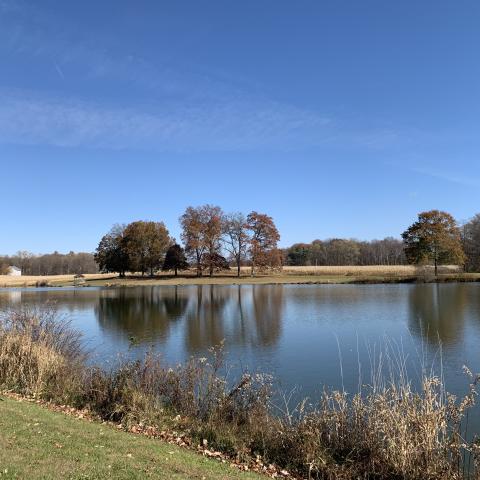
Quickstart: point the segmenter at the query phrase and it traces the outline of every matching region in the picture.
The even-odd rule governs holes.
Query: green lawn
[[[259,480],[261,476],[250,473],[243,473],[229,466],[207,458],[193,452],[157,440],[118,431],[109,426],[90,422],[50,411],[43,407],[25,401],[21,402],[10,398],[0,397],[0,479],[101,479],[105,478],[124,479],[228,479]]]

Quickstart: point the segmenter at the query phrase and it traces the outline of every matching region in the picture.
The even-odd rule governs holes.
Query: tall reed
[[[69,399],[80,387],[85,366],[86,354],[82,346],[81,334],[72,328],[68,320],[59,317],[55,309],[49,306],[37,308],[23,308],[19,310],[11,310],[0,314],[0,384],[3,388],[23,394],[46,398],[62,398]]]
[[[383,375],[379,368],[368,385],[352,396],[343,391],[325,391],[318,402],[311,404],[306,399],[292,409],[287,398],[280,407],[269,376],[242,374],[235,379],[226,378],[221,348],[212,350],[208,358],[193,359],[172,369],[157,355],[149,354],[142,361],[124,362],[109,370],[90,365],[83,349],[80,335],[52,309],[21,310],[0,315],[0,388],[90,410],[101,418],[128,425],[150,425],[159,429],[172,428],[188,435],[193,443],[207,443],[209,447],[240,459],[258,459],[266,464],[273,463],[303,478],[344,479],[448,479],[477,478],[478,448],[475,443],[465,441],[464,429],[470,408],[474,405],[478,378],[466,369],[470,379],[470,388],[464,398],[458,399],[445,392],[441,379],[425,373],[420,389],[415,389],[405,375],[401,361],[398,375]]]

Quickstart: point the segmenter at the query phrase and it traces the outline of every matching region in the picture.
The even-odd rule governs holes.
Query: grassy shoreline
[[[0,395],[0,477],[7,479],[21,478],[38,479],[80,478],[97,479],[109,478],[124,479],[201,479],[224,480],[228,479],[251,480],[263,478],[260,475],[235,469],[228,464],[213,460],[173,444],[144,436],[136,435],[119,430],[108,424],[87,420],[51,410],[34,402]]]
[[[461,282],[465,283],[480,282],[480,274],[444,274],[436,277],[432,276],[353,276],[293,275],[275,275],[232,277],[215,276],[211,277],[158,277],[148,278],[136,277],[116,278],[105,280],[94,280],[87,282],[87,286],[106,286],[110,287],[121,286],[135,286],[170,285],[174,286],[191,285],[257,285],[300,284],[328,285],[336,284],[390,284],[413,283],[444,283]]]
[[[243,268],[240,277],[235,276],[234,272],[223,272],[210,276],[197,277],[193,272],[188,272],[177,277],[171,274],[164,274],[153,277],[134,275],[129,275],[123,278],[113,274],[86,274],[81,286],[90,287],[97,287],[171,285],[231,285],[282,284],[363,284],[418,283],[480,282],[480,273],[462,273],[455,267],[442,267],[438,276],[434,277],[432,269],[427,267],[419,268],[411,266],[395,266],[347,267],[285,267],[281,273],[261,274],[251,277],[248,268]],[[0,288],[31,287],[66,287],[75,285],[74,275],[59,275],[57,276],[26,276],[18,277],[0,276]]]

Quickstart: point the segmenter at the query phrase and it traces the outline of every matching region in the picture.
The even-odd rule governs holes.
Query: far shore
[[[155,276],[128,275],[122,278],[115,274],[87,274],[76,280],[73,275],[31,276],[0,276],[0,288],[39,287],[69,287],[74,286],[97,287],[171,285],[218,285],[261,284],[374,284],[409,283],[480,282],[480,273],[464,273],[456,266],[440,266],[438,277],[434,275],[433,267],[397,266],[344,266],[322,267],[295,267],[287,266],[281,272],[271,273],[261,273],[251,276],[249,267],[243,267],[240,278],[236,276],[236,271],[232,270],[225,272],[216,273],[212,277],[208,276],[197,277],[194,271],[182,272],[176,277],[171,273],[160,274]]]

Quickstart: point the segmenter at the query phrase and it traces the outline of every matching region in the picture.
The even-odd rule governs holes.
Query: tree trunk
[[[198,250],[196,250],[197,264],[197,277],[201,277],[202,276],[201,261],[201,256]]]
[[[214,266],[213,263],[214,245],[210,243],[208,251],[209,259],[209,276],[212,277],[213,275]]]
[[[237,277],[240,277],[240,273],[241,269],[240,260],[238,260],[237,263]]]
[[[437,259],[435,255],[434,261],[435,273],[435,277],[437,277],[438,272],[438,268]]]
[[[175,266],[175,277],[177,277],[178,273],[178,268],[179,267]]]

